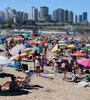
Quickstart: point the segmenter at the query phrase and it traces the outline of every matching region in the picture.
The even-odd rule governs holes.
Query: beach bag
[[[28,71],[28,65],[26,64],[22,64],[22,70],[26,71],[27,69]]]

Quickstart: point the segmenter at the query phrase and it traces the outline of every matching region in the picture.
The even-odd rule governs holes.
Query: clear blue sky
[[[5,8],[9,7],[13,8],[17,10],[22,10],[28,12],[28,9],[32,6],[36,7],[36,8],[40,9],[41,6],[45,6],[49,7],[49,13],[51,14],[54,9],[61,8],[69,10],[74,12],[74,14],[82,14],[83,11],[88,12],[88,19],[90,23],[90,0],[0,0],[0,10],[4,10]]]

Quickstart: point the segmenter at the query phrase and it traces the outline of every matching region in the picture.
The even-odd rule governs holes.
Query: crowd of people
[[[10,54],[10,51],[14,46],[18,44],[22,44],[26,46],[26,48],[29,47],[29,48],[36,47],[41,48],[38,50],[34,50],[34,52],[30,54],[27,51],[28,55],[27,59],[30,60],[32,59],[34,67],[33,73],[34,72],[37,76],[39,75],[40,77],[42,72],[43,74],[44,70],[44,66],[51,66],[51,68],[54,72],[55,73],[62,74],[62,78],[63,80],[72,79],[72,81],[76,81],[77,79],[88,78],[89,82],[90,80],[90,74],[89,67],[81,65],[76,60],[82,56],[77,57],[79,56],[71,55],[79,51],[80,52],[85,54],[84,56],[81,57],[86,58],[89,59],[89,47],[86,47],[87,42],[89,45],[90,41],[86,41],[82,39],[79,40],[78,44],[75,44],[77,40],[72,36],[74,35],[68,34],[70,35],[64,34],[65,35],[57,34],[43,34],[36,37],[33,35],[28,35],[28,37],[25,37],[25,36],[17,40],[15,40],[13,36],[5,39],[4,42],[4,47],[5,47],[4,51],[5,55],[9,58],[13,55]],[[11,79],[2,84],[0,87],[2,87],[9,83],[9,89],[12,90],[16,90],[16,86],[17,88],[22,82],[26,81],[28,77],[30,73],[29,72],[27,73],[26,71],[26,73],[28,76],[24,77],[24,78],[12,76]],[[15,62],[16,66],[16,70],[19,71],[22,64],[21,63],[22,59],[20,55],[21,55],[22,52],[20,50],[17,55],[17,60]],[[65,39],[62,40],[68,40],[68,42],[65,42],[66,45],[59,45],[59,41],[63,39],[62,38],[67,38]],[[24,42],[29,40],[31,41],[36,40],[36,43],[34,44],[29,45],[28,42]],[[53,52],[52,50],[58,43],[58,49],[57,49]],[[70,48],[67,45],[72,45],[73,43],[74,47]],[[80,48],[85,48],[88,50],[84,51]],[[65,37],[69,36],[71,39],[69,40],[68,38]],[[70,72],[71,74],[69,75],[66,73]],[[41,41],[45,41],[43,43],[39,42]],[[52,55],[54,56],[51,56]]]

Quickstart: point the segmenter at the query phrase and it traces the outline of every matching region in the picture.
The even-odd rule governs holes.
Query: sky
[[[5,8],[9,7],[14,8],[14,9],[23,11],[28,12],[30,7],[34,6],[35,7],[36,7],[39,11],[41,6],[45,6],[49,7],[49,14],[52,14],[53,10],[58,9],[56,8],[60,8],[72,11],[75,12],[73,13],[78,15],[82,14],[84,12],[88,12],[88,19],[90,23],[90,0],[0,0],[0,10],[3,11],[4,11]]]

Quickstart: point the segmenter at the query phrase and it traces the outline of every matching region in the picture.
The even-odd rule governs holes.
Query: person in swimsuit
[[[21,61],[21,56],[20,58],[21,50],[18,54],[18,56],[16,62],[17,69],[15,70],[20,71]]]

